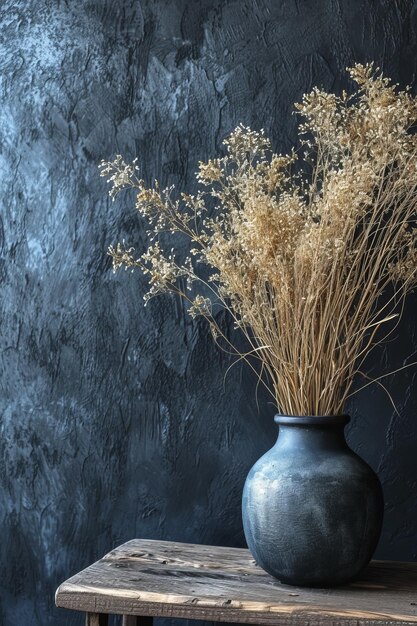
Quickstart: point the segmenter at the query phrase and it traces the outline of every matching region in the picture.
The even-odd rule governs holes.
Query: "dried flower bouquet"
[[[417,230],[415,224],[417,205],[417,139],[413,129],[417,116],[417,101],[408,90],[400,91],[372,65],[357,65],[348,71],[357,86],[352,94],[338,96],[315,88],[296,107],[305,121],[299,127],[299,147],[288,155],[274,154],[265,135],[240,126],[224,142],[226,155],[200,164],[197,177],[202,189],[195,195],[173,196],[173,188],[161,189],[156,181],[150,188],[140,179],[137,163],[128,164],[119,156],[112,162],[101,162],[101,173],[111,184],[110,194],[113,199],[121,188],[136,189],[136,208],[145,219],[150,247],[141,255],[121,244],[109,248],[114,267],[139,268],[149,276],[150,288],[145,300],[159,293],[174,292],[185,300],[190,314],[206,317],[216,340],[255,367],[252,359],[260,360],[263,384],[271,391],[279,411],[291,415],[325,415],[342,413],[354,379],[369,351],[391,333],[400,318],[405,295],[414,287],[417,279]],[[216,321],[217,308],[225,307],[245,336],[250,348],[242,355]],[[191,241],[190,256],[181,261],[173,249],[164,248],[165,232],[183,234]]]

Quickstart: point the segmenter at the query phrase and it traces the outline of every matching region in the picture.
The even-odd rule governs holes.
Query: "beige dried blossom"
[[[300,146],[289,155],[274,154],[263,131],[257,132],[240,125],[225,141],[225,155],[198,165],[197,181],[204,187],[196,196],[185,194],[175,199],[173,188],[161,189],[156,181],[150,188],[139,177],[136,163],[126,165],[121,156],[100,166],[102,175],[108,177],[112,199],[121,188],[136,189],[136,207],[145,220],[150,243],[146,251],[137,259],[132,248],[118,245],[108,249],[115,267],[138,267],[149,276],[150,290],[146,298],[171,290],[187,302],[190,315],[206,317],[216,341],[245,360],[255,369],[253,359],[260,360],[264,383],[274,396],[278,410],[288,414],[333,415],[342,412],[353,382],[370,350],[392,332],[394,318],[398,321],[404,297],[417,283],[417,141],[413,126],[417,119],[417,101],[407,90],[400,91],[371,64],[357,65],[348,71],[358,86],[354,93],[337,95],[316,88],[295,107],[305,121],[299,126]],[[243,355],[219,327],[213,313],[213,307],[224,307],[247,338],[249,349]],[[191,241],[190,258],[178,263],[173,251],[163,249],[164,232],[185,235]],[[199,264],[207,266],[208,274],[195,271]],[[202,292],[191,295],[199,283]],[[294,168],[298,153],[304,156]]]

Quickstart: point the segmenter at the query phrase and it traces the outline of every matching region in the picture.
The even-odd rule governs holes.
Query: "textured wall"
[[[197,160],[215,155],[223,138],[240,122],[268,131],[278,150],[288,149],[295,135],[291,104],[314,85],[340,89],[344,67],[357,61],[374,60],[402,84],[414,84],[417,63],[416,12],[413,2],[388,0],[316,1],[208,0],[84,0],[4,0],[0,4],[0,161],[1,165],[0,262],[0,387],[0,623],[5,626],[61,626],[81,623],[80,617],[53,607],[53,591],[61,581],[119,543],[136,536],[243,546],[239,506],[242,484],[250,465],[274,442],[273,408],[260,396],[260,415],[255,400],[253,378],[239,365],[222,381],[230,360],[213,348],[204,323],[192,323],[179,303],[165,297],[143,308],[144,279],[138,274],[112,275],[105,246],[124,237],[140,249],[144,241],[127,196],[111,204],[104,181],[98,177],[97,162],[120,152],[130,159],[137,156],[145,174],[190,189]],[[416,489],[417,396],[413,387],[415,370],[410,369],[390,379],[388,387],[401,412],[398,418],[381,389],[362,391],[350,408],[354,418],[350,433],[351,444],[380,472],[388,504],[379,557],[417,560]],[[411,345],[417,348],[412,300],[398,340],[383,348],[369,366],[400,367]]]

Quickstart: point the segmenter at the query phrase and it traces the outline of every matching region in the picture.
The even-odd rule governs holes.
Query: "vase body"
[[[284,583],[303,586],[332,586],[344,583],[356,577],[370,560],[378,542],[383,518],[383,497],[379,479],[370,467],[348,447],[344,435],[344,427],[349,420],[347,416],[313,417],[278,416],[274,419],[280,427],[276,444],[257,461],[249,473],[244,486],[242,506],[244,531],[248,546],[257,562],[261,567]]]

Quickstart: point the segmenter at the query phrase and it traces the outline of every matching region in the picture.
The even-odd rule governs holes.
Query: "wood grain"
[[[358,580],[346,586],[329,589],[318,589],[291,587],[280,583],[257,566],[248,550],[148,540],[132,540],[107,554],[104,558],[63,583],[56,592],[56,606],[79,610],[131,615],[175,617],[206,620],[262,624],[301,625],[306,626],[310,623],[355,626],[362,624],[417,624],[417,563],[373,562]]]

